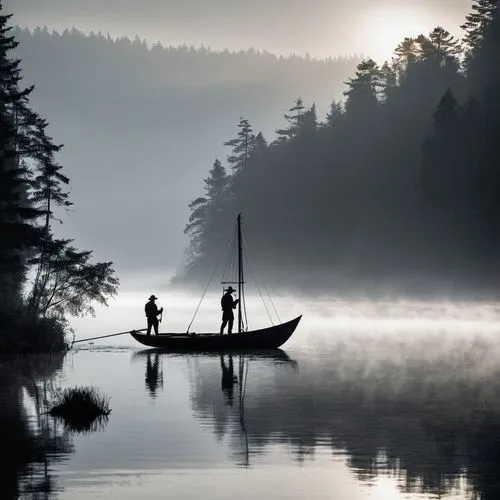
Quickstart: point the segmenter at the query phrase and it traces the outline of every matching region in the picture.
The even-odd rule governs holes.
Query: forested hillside
[[[107,300],[117,294],[119,281],[114,274],[111,262],[93,262],[93,250],[78,250],[72,239],[58,238],[53,229],[63,221],[55,215],[73,206],[70,196],[69,179],[58,159],[61,148],[48,133],[49,122],[33,108],[30,99],[34,88],[23,83],[21,61],[11,56],[18,44],[10,24],[11,15],[4,15],[0,1],[0,265],[0,354],[62,351],[68,348],[68,316],[83,316],[94,313],[94,304],[107,305]]]
[[[427,34],[403,40],[395,50],[393,60],[379,67],[371,58],[361,62],[346,84],[343,104],[334,103],[326,120],[317,114],[312,102],[298,99],[286,116],[289,124],[270,137],[259,135],[259,123],[244,116],[227,145],[228,158],[214,163],[205,182],[205,192],[191,204],[191,215],[185,231],[191,236],[188,264],[176,282],[191,283],[209,275],[225,247],[235,216],[242,211],[250,245],[250,253],[263,273],[276,284],[297,289],[318,288],[339,293],[384,294],[467,294],[496,292],[500,287],[499,277],[500,251],[500,141],[500,18],[497,0],[474,0],[471,13],[464,22],[464,40],[456,40],[441,26]]]
[[[53,33],[41,28],[32,32],[18,28],[14,34],[20,43],[15,52],[22,61],[24,78],[37,86],[32,98],[38,109],[51,116],[51,131],[65,147],[60,156],[72,180],[72,195],[78,210],[73,211],[66,230],[114,261],[122,274],[129,269],[149,267],[164,270],[180,265],[187,241],[182,232],[188,212],[188,203],[202,186],[202,179],[208,162],[224,152],[223,142],[229,139],[242,114],[252,119],[266,133],[271,133],[281,120],[277,119],[299,95],[311,101],[314,97],[321,114],[325,115],[333,95],[340,96],[345,82],[359,61],[356,57],[319,61],[298,57],[280,57],[250,50],[239,52],[214,52],[204,48],[148,46],[143,41],[124,38],[115,40],[101,34],[87,36],[76,30]]]

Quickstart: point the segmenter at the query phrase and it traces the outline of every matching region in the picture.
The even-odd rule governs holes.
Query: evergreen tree
[[[500,48],[500,0],[476,0],[473,6],[474,12],[468,16],[468,22],[463,26],[466,30],[465,42],[467,50],[465,64],[471,90],[476,94],[483,92],[489,87],[491,92],[495,93],[491,85],[495,86],[500,80],[500,59],[498,55]]]
[[[223,227],[223,223],[227,206],[227,190],[229,182],[229,177],[226,172],[220,161],[216,158],[209,172],[209,176],[204,181],[204,185],[205,195],[196,199],[190,203],[189,208],[191,212],[188,223],[183,232],[188,235],[190,239],[190,245],[188,251],[189,260],[191,264],[197,259],[202,258],[207,255],[208,249],[211,245],[211,241],[216,240],[219,235],[218,227]]]
[[[301,123],[303,118],[305,107],[303,103],[303,100],[299,97],[295,102],[294,106],[290,108],[284,116],[289,124],[288,128],[275,130],[278,136],[276,143],[282,143],[287,141],[298,135],[300,131]]]
[[[461,26],[466,32],[463,42],[465,47],[466,55],[466,66],[468,66],[476,51],[481,47],[487,28],[495,17],[498,12],[500,4],[499,0],[473,0],[472,11],[466,17],[466,22]]]
[[[340,104],[333,102],[324,124],[317,128],[314,105],[308,110],[299,98],[285,116],[289,126],[278,131],[278,139],[269,147],[261,148],[257,159],[252,151],[247,158],[249,168],[241,169],[241,175],[231,177],[232,201],[228,204],[235,213],[234,198],[249,216],[249,227],[255,231],[260,254],[280,263],[278,274],[280,281],[290,278],[299,286],[303,285],[301,270],[317,285],[324,275],[326,287],[333,282],[349,290],[358,285],[366,293],[370,286],[413,292],[411,279],[433,291],[434,278],[455,280],[470,277],[487,281],[500,266],[500,176],[498,167],[500,126],[500,58],[500,19],[494,10],[483,11],[487,23],[474,22],[483,29],[475,33],[477,41],[466,77],[459,69],[459,43],[443,28],[437,27],[426,36],[405,39],[396,49],[394,59],[380,67],[372,60],[365,60],[358,66],[355,76],[347,82],[345,113]],[[473,99],[463,106],[465,78],[476,80]],[[204,263],[215,247],[208,244],[213,228],[202,235]],[[474,5],[493,6],[492,2],[478,1]],[[227,222],[219,218],[219,231]],[[481,267],[489,273],[478,274]]]
[[[249,157],[254,145],[255,137],[253,133],[252,128],[247,119],[241,118],[238,125],[239,131],[236,138],[224,143],[224,145],[232,148],[231,154],[227,159],[227,160],[235,174],[246,167]]]
[[[0,246],[0,322],[4,325],[6,319],[11,323],[6,333],[15,336],[17,330],[22,337],[27,330],[36,335],[36,326],[48,316],[56,322],[52,324],[52,340],[48,337],[45,342],[24,338],[17,341],[25,350],[27,341],[41,349],[50,349],[53,344],[63,348],[63,339],[58,337],[65,323],[64,313],[81,314],[93,311],[92,302],[106,303],[106,298],[116,293],[118,282],[109,262],[93,264],[89,262],[92,252],[80,252],[71,246],[71,240],[55,240],[50,230],[50,222],[54,217],[54,206],[67,207],[71,205],[66,188],[69,180],[62,172],[55,158],[61,147],[55,145],[46,132],[47,122],[31,110],[28,97],[34,88],[21,89],[20,60],[9,58],[9,52],[17,47],[17,43],[8,24],[10,15],[0,15],[0,230],[2,234]],[[31,264],[35,266],[35,285],[30,295],[29,305],[32,315],[26,318],[26,305],[22,298],[26,281],[26,272]]]
[[[395,56],[396,63],[400,69],[406,71],[412,64],[416,62],[417,58],[417,53],[418,49],[416,39],[414,38],[405,38],[396,48],[394,52]]]
[[[377,107],[379,102],[377,96],[382,85],[381,78],[381,73],[379,67],[375,61],[369,59],[363,61],[358,65],[355,78],[349,79],[346,85],[350,88],[343,94],[347,97],[345,106],[347,115],[357,115],[372,111]]]
[[[0,195],[0,231],[2,235],[0,242],[0,315],[5,314],[7,310],[20,307],[22,285],[27,263],[27,254],[35,245],[40,235],[33,224],[40,213],[28,204],[27,195],[29,187],[27,179],[28,172],[25,165],[21,160],[20,151],[26,146],[26,138],[21,127],[23,114],[27,107],[28,97],[33,88],[20,89],[20,60],[9,58],[9,52],[17,46],[17,41],[10,35],[11,27],[7,26],[11,16],[0,14]]]
[[[451,90],[449,88],[441,99],[433,116],[434,134],[426,138],[423,145],[423,181],[424,193],[436,203],[449,207],[451,202],[451,191],[453,187],[453,174],[457,170],[455,162],[449,158],[450,152],[459,150],[460,142],[459,132],[460,128],[460,108]]]
[[[330,106],[329,111],[326,116],[326,125],[329,127],[333,127],[342,116],[343,114],[343,107],[341,103],[333,100]]]
[[[312,106],[303,113],[299,122],[299,136],[304,137],[311,137],[317,129],[318,124],[317,120],[317,116],[315,103],[313,103]]]
[[[453,37],[448,31],[440,27],[436,27],[428,36],[421,35],[416,39],[419,49],[419,60],[425,63],[439,67],[451,66],[457,71],[459,66],[458,56],[461,52],[460,42]]]
[[[255,137],[255,139],[253,145],[252,155],[259,155],[263,154],[266,150],[268,146],[267,142],[265,138],[262,133],[263,132],[259,132]]]
[[[66,187],[69,183],[69,178],[61,172],[62,168],[56,161],[55,156],[63,147],[54,144],[52,139],[45,133],[48,125],[47,121],[30,111],[29,116],[33,126],[30,132],[30,143],[29,154],[35,163],[33,176],[30,180],[31,192],[31,202],[45,215],[42,225],[43,235],[37,249],[38,256],[33,262],[37,261],[37,267],[29,300],[29,308],[34,316],[39,313],[40,301],[52,270],[50,260],[53,236],[51,232],[51,220],[55,218],[54,207],[69,207],[73,204],[69,200],[69,195]]]
[[[382,67],[380,71],[380,79],[381,83],[380,90],[380,97],[381,101],[385,101],[391,98],[391,94],[394,92],[397,87],[397,71],[395,63],[390,64],[386,61]]]

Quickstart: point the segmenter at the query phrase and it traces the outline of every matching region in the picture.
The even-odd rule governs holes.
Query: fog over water
[[[302,313],[303,317],[298,328],[286,346],[304,348],[310,346],[316,348],[331,343],[335,346],[345,343],[346,347],[352,342],[356,345],[366,339],[382,352],[386,350],[386,343],[404,346],[410,350],[414,348],[423,356],[422,345],[432,344],[443,353],[450,347],[450,342],[458,349],[464,349],[477,338],[493,338],[500,333],[500,306],[497,302],[384,300],[351,300],[321,296],[307,298],[285,294],[260,295],[256,292],[250,292],[246,297],[249,329],[258,329],[289,320]],[[75,318],[70,321],[78,339],[121,332],[145,327],[144,306],[150,294],[154,293],[158,298],[157,305],[165,309],[159,332],[185,332],[191,321],[195,318],[189,331],[200,332],[218,331],[221,319],[220,302],[222,291],[215,292],[213,286],[200,303],[202,293],[177,291],[160,285],[152,278],[144,288],[132,286],[128,289],[124,287],[117,298],[110,301],[109,306],[96,308],[96,318]],[[127,336],[95,341],[96,345],[135,345],[135,341]],[[195,317],[195,311],[199,305],[199,310]]]
[[[74,238],[77,249],[92,250],[96,261],[111,261],[120,282],[118,294],[92,316],[68,318],[75,342],[67,353],[0,357],[0,430],[5,448],[0,465],[0,493],[11,499],[127,499],[306,500],[498,500],[500,496],[500,307],[500,231],[498,140],[500,129],[500,14],[484,27],[484,40],[466,54],[458,49],[461,28],[473,0],[252,0],[3,0],[3,11],[12,12],[24,86],[36,85],[28,106],[48,120],[48,132],[64,147],[57,159],[70,179],[70,198],[75,204],[51,228],[58,237]],[[163,311],[159,332],[219,332],[222,294],[238,269],[235,217],[243,214],[245,302],[249,331],[303,317],[289,341],[272,352],[175,353],[146,348],[129,335],[131,330],[146,328],[145,305],[152,293]],[[82,430],[52,416],[49,410],[65,388],[91,387],[110,397],[111,414]],[[44,329],[17,321],[17,311],[8,332],[24,354],[28,341],[44,337]],[[6,276],[0,306],[17,293],[16,304],[31,303],[17,288],[23,269],[18,263]],[[47,242],[40,234],[36,251],[57,283],[61,275],[58,258],[45,257]],[[16,189],[12,189],[11,205],[19,209]],[[34,311],[45,321],[46,308]]]
[[[480,490],[488,498],[496,498],[497,484],[491,450],[496,450],[496,425],[500,404],[498,394],[500,309],[494,304],[319,300],[306,302],[277,296],[275,303],[283,319],[304,312],[302,323],[277,358],[245,355],[248,366],[243,419],[238,401],[239,384],[234,386],[234,403],[221,388],[220,355],[155,355],[123,336],[77,345],[68,358],[62,379],[67,384],[91,382],[113,394],[113,415],[102,437],[74,436],[75,454],[67,464],[54,467],[64,491],[61,498],[84,498],[105,493],[131,499],[140,491],[147,491],[150,498],[174,498],[182,492],[184,497],[229,498],[231,488],[243,488],[240,498],[249,499],[273,490],[275,498],[297,499],[306,497],[350,499],[473,499]],[[172,309],[165,322],[173,327],[191,319],[187,304],[195,298],[159,292],[160,304]],[[113,311],[98,311],[98,325],[104,325],[104,317],[140,318],[141,293],[129,293]],[[218,324],[217,293],[205,297],[209,311],[201,313],[200,324]],[[151,370],[158,372],[155,384],[147,377]],[[235,373],[238,377],[239,357],[234,355]],[[256,307],[259,301],[252,296],[248,304]],[[142,432],[138,432],[136,422],[140,415]],[[82,332],[93,330],[81,322]]]

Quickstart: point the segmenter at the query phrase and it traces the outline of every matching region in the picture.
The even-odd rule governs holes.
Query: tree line
[[[0,5],[0,230],[2,236],[0,243],[0,352],[17,352],[61,350],[67,346],[66,336],[68,332],[67,315],[81,315],[93,313],[93,303],[106,304],[108,298],[116,294],[118,283],[110,262],[92,262],[92,252],[77,249],[72,240],[58,237],[52,225],[72,206],[69,196],[69,181],[57,159],[61,147],[47,133],[48,121],[30,107],[30,96],[34,88],[22,86],[21,61],[11,56],[18,43],[13,35],[9,20],[11,15],[2,14]]]
[[[71,220],[71,229],[87,238],[85,245],[112,261],[119,253],[121,273],[131,270],[143,272],[145,261],[153,273],[160,268],[167,269],[179,266],[186,240],[182,232],[188,210],[186,201],[195,196],[205,171],[205,158],[224,154],[223,140],[232,134],[232,124],[242,113],[259,123],[267,133],[273,130],[275,118],[299,92],[306,98],[315,97],[318,109],[326,113],[331,95],[341,95],[343,83],[360,61],[359,57],[342,57],[320,60],[297,56],[281,57],[262,51],[214,51],[203,47],[148,45],[139,39],[113,38],[97,33],[86,34],[75,29],[57,32],[42,28],[31,30],[15,28],[14,33],[19,43],[14,55],[22,60],[25,80],[37,84],[31,100],[37,110],[50,118],[50,132],[66,145],[59,155],[72,182],[72,199],[78,207]],[[154,233],[155,245],[144,245],[152,236],[151,227],[163,229]],[[108,238],[110,224],[116,229],[112,239]],[[147,217],[148,225],[138,222]],[[85,196],[91,189],[94,197]]]
[[[343,102],[333,101],[326,117],[319,121],[314,104],[306,105],[300,97],[285,115],[286,124],[270,142],[242,116],[236,136],[224,143],[230,150],[224,162],[216,158],[204,182],[204,194],[190,204],[190,217],[185,230],[190,239],[186,265],[173,282],[189,284],[208,276],[225,247],[235,216],[242,212],[257,266],[276,283],[295,288],[319,287],[327,290],[371,294],[423,294],[459,291],[492,293],[498,290],[500,193],[500,170],[498,166],[500,122],[500,20],[498,0],[473,0],[470,14],[465,18],[463,40],[455,39],[445,28],[437,27],[425,35],[405,38],[395,49],[392,59],[381,65],[369,58],[362,61],[346,84]]]

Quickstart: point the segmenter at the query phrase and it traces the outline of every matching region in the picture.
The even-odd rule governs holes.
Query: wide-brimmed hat
[[[149,298],[149,300],[156,300],[159,298],[154,296],[156,295],[151,295]]]
[[[230,286],[225,290],[230,293],[236,292],[237,291]]]

